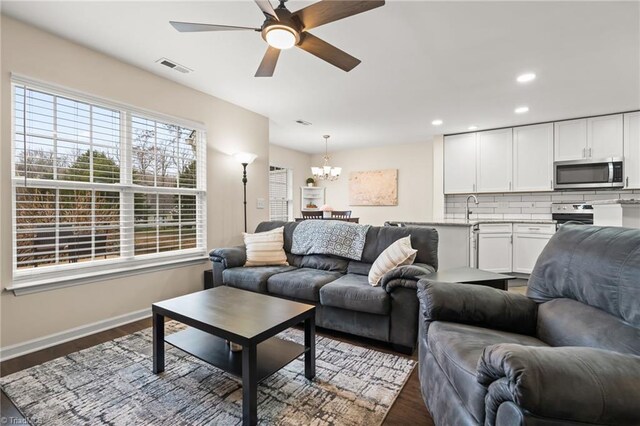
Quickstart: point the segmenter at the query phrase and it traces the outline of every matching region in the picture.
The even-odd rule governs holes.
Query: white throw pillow
[[[286,254],[284,250],[284,237],[283,235],[284,227],[280,227],[270,231],[257,233],[253,234],[243,233],[244,242],[246,247],[246,255],[247,259],[244,266],[248,267],[257,266],[269,266],[288,265]]]
[[[411,245],[410,236],[407,236],[396,241],[384,250],[377,258],[374,262],[370,270],[368,277],[369,283],[373,286],[377,286],[384,274],[399,266],[412,264],[416,258],[417,250],[413,249]]]

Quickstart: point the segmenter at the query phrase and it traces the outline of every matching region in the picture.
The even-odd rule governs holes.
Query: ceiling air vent
[[[313,124],[309,122],[301,119],[297,119],[299,120],[296,120],[296,123],[306,126],[312,125]]]
[[[161,58],[155,62],[167,67],[179,72],[186,74],[187,74],[194,71],[190,69],[173,61],[166,58]]]

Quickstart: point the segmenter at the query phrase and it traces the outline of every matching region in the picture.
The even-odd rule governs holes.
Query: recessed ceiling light
[[[443,124],[443,121],[441,119],[437,119],[432,121],[432,125],[437,126],[439,126]]]
[[[469,125],[468,130],[470,130],[471,131],[479,129],[478,128],[478,126],[474,125],[470,126]]]
[[[520,114],[521,114],[525,113],[529,111],[529,107],[525,106],[520,106],[522,107],[518,107],[515,109],[515,113]]]
[[[533,81],[536,77],[536,74],[534,73],[524,73],[526,74],[519,75],[517,78],[517,82],[521,83],[525,83]]]

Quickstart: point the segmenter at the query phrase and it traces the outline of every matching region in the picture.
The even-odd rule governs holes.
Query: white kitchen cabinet
[[[555,225],[521,224],[515,224],[513,235],[513,272],[527,274],[531,273],[540,254],[552,236],[555,232]]]
[[[444,190],[445,194],[471,193],[476,191],[476,133],[469,133],[465,134],[448,136],[444,138]]]
[[[619,158],[623,157],[623,118],[622,114],[604,116],[589,118],[587,120],[587,158],[596,160],[614,157]]]
[[[555,161],[581,160],[587,158],[587,119],[577,119],[558,122],[554,123],[554,132],[555,140],[554,157]]]
[[[554,157],[556,161],[600,159],[623,156],[623,116],[618,114],[583,119],[563,121],[554,123],[555,141]]]
[[[512,226],[509,222],[508,224],[480,224],[476,235],[477,241],[477,268],[484,270],[499,273],[507,273],[512,271]]]
[[[629,113],[624,115],[624,162],[625,184],[625,188],[631,188],[636,189],[640,188],[640,112]]]
[[[477,176],[476,180],[477,186],[477,192],[504,192],[511,191],[512,187],[512,166],[513,158],[512,154],[513,142],[513,130],[510,128],[491,131],[477,132]]]
[[[554,146],[554,129],[552,123],[519,127],[513,128],[513,191],[546,191],[553,190],[553,168]]]

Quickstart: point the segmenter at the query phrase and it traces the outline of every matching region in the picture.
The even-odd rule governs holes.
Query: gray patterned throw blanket
[[[302,222],[294,229],[291,253],[299,255],[318,254],[323,254],[339,256],[354,260],[361,260],[362,254],[364,248],[367,232],[370,226],[341,221],[329,220],[307,220]]]

